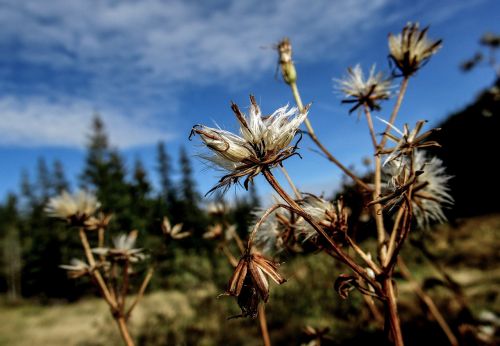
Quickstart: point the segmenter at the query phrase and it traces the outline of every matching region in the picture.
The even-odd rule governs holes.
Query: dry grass
[[[236,314],[239,310],[231,298],[214,299],[223,289],[209,284],[192,289],[155,292],[147,295],[135,311],[131,320],[131,332],[141,345],[217,345],[257,345],[261,343],[255,321],[241,319],[226,321],[226,317]],[[360,311],[353,308],[353,300],[341,301],[331,289],[332,280],[319,280],[333,273],[329,258],[314,255],[289,261],[283,267],[289,281],[281,287],[274,287],[268,308],[271,336],[275,344],[297,344],[297,338],[303,325],[330,326],[332,335],[338,341],[349,337],[347,329],[359,330],[365,322],[363,306],[358,303]],[[121,345],[121,340],[105,303],[99,299],[87,298],[77,303],[42,306],[27,301],[17,306],[0,305],[0,345],[19,346],[43,345],[60,346]],[[500,314],[500,271],[498,267],[500,242],[500,215],[469,219],[460,222],[457,227],[442,226],[432,231],[434,238],[427,242],[429,247],[453,279],[460,284],[474,316],[486,309]],[[426,320],[421,304],[404,282],[399,282],[399,297],[404,321]],[[420,282],[430,278],[439,278],[439,273],[408,244],[404,256]],[[449,319],[453,319],[457,313],[454,299],[450,291],[438,286],[428,290]],[[325,293],[321,295],[314,295],[314,301],[302,301],[304,291]],[[352,321],[361,320],[359,326]],[[318,305],[319,300],[326,303]],[[353,295],[355,300],[361,297]]]

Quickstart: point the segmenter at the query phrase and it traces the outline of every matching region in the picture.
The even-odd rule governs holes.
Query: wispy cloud
[[[299,0],[266,2],[258,5],[252,1],[221,1],[217,7],[201,6],[196,1],[162,1],[158,0],[130,1],[95,0],[81,1],[54,0],[46,2],[35,0],[15,1],[8,1],[0,15],[4,29],[0,34],[0,42],[5,43],[14,40],[18,42],[17,51],[19,59],[36,64],[52,65],[56,69],[63,67],[73,67],[95,74],[106,75],[129,71],[138,72],[167,81],[204,81],[222,78],[238,73],[249,74],[270,67],[275,62],[275,55],[262,52],[258,47],[272,44],[285,35],[292,35],[296,46],[302,50],[304,59],[313,59],[320,53],[332,49],[341,39],[344,46],[350,42],[349,38],[377,24],[380,11],[389,0],[367,0],[308,2]]]
[[[70,100],[55,102],[41,98],[27,98],[2,97],[0,101],[1,118],[0,125],[0,145],[29,147],[44,146],[60,146],[82,148],[86,143],[89,127],[96,110],[91,103],[79,100]],[[160,128],[143,116],[135,114],[121,114],[109,109],[101,109],[100,115],[107,124],[113,124],[107,128],[112,145],[122,148],[153,144],[160,140],[167,140],[171,138],[170,134]]]

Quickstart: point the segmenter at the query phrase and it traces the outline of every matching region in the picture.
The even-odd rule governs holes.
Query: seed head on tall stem
[[[248,184],[265,168],[273,168],[284,160],[296,154],[297,144],[290,145],[300,126],[307,116],[307,112],[299,112],[297,108],[290,109],[286,106],[278,109],[270,115],[264,117],[254,97],[250,96],[251,105],[249,115],[244,114],[234,102],[231,107],[240,125],[239,135],[217,128],[212,128],[202,125],[197,125],[193,127],[191,135],[199,135],[204,144],[212,152],[212,156],[203,156],[201,157],[228,172],[210,192],[222,187],[227,187],[245,177],[244,186],[248,189]]]

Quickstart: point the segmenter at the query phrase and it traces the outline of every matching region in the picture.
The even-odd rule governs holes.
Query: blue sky
[[[129,165],[139,156],[153,173],[156,143],[163,139],[175,161],[180,146],[184,145],[193,156],[201,149],[187,138],[192,125],[202,123],[210,125],[215,122],[225,129],[234,130],[236,125],[229,107],[231,99],[243,108],[249,105],[248,94],[255,94],[265,114],[293,100],[287,86],[275,78],[276,54],[272,47],[281,37],[290,36],[294,47],[294,57],[299,75],[299,87],[305,102],[314,102],[309,116],[319,136],[338,158],[361,169],[361,159],[370,154],[370,144],[365,124],[340,104],[340,96],[333,90],[332,78],[342,78],[347,67],[360,63],[366,69],[374,62],[381,70],[387,70],[387,33],[398,32],[407,21],[419,21],[423,25],[431,25],[430,37],[444,39],[443,48],[411,82],[398,124],[424,119],[435,125],[451,112],[458,110],[472,100],[479,91],[493,82],[493,74],[483,67],[465,75],[457,66],[476,51],[479,37],[487,31],[500,32],[500,2],[495,0],[405,1],[377,0],[325,1],[181,1],[49,0],[1,0],[0,5],[0,147],[0,198],[10,191],[18,191],[20,173],[23,168],[34,173],[37,158],[43,155],[49,162],[58,157],[63,163],[68,176],[74,180],[83,166],[85,141],[93,113],[98,111],[106,123],[112,144],[122,151]],[[312,144],[304,140],[301,146],[304,159],[292,158],[285,164],[301,189],[317,193],[330,192],[338,185],[341,173],[312,150]],[[217,172],[204,170],[202,162],[193,160],[199,191],[206,192],[217,180]],[[386,119],[391,105],[390,100],[378,115]],[[258,181],[260,192],[268,191],[263,181]]]

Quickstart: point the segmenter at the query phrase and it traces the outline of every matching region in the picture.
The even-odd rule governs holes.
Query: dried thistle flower
[[[423,151],[416,151],[413,164],[411,165],[408,158],[393,161],[384,169],[387,175],[386,188],[393,192],[399,190],[400,197],[399,200],[394,199],[391,203],[397,205],[403,198],[403,191],[409,190],[405,186],[413,185],[411,198],[413,214],[420,228],[428,227],[431,222],[447,222],[442,207],[453,204],[453,199],[449,192],[448,182],[452,177],[447,175],[442,161],[436,157],[427,158]],[[414,173],[410,172],[411,166],[414,166]]]
[[[74,279],[81,277],[90,273],[90,267],[86,262],[79,259],[74,258],[70,261],[70,265],[60,265],[59,267],[68,271],[68,277]]]
[[[371,67],[369,75],[366,80],[360,65],[358,64],[353,68],[348,67],[348,75],[342,79],[333,79],[338,84],[338,88],[348,97],[341,102],[344,103],[354,103],[354,106],[348,111],[351,113],[363,105],[367,106],[372,110],[380,110],[379,101],[389,99],[391,92],[391,79],[384,76],[382,72],[375,73],[375,64]]]
[[[191,232],[187,231],[183,232],[182,231],[183,224],[181,223],[177,224],[172,227],[168,217],[165,216],[162,223],[161,228],[164,234],[165,235],[170,238],[176,240],[185,238],[191,235]]]
[[[344,205],[342,197],[337,201],[336,205],[312,194],[308,194],[304,199],[299,202],[304,211],[310,215],[317,223],[330,233],[331,236],[335,238],[339,236],[341,241],[348,228],[348,210]],[[305,236],[305,240],[307,240],[318,235],[317,231],[311,227],[309,223],[302,219],[298,230]]]
[[[252,240],[252,246],[261,253],[271,256],[275,256],[279,254],[283,251],[298,253],[303,251],[300,231],[301,230],[303,218],[287,210],[277,209],[266,217],[261,223],[258,231],[254,233]],[[253,214],[255,223],[262,219],[267,210],[256,210]],[[251,227],[248,231],[252,232],[255,228]]]
[[[142,248],[134,248],[136,241],[138,233],[137,231],[133,231],[128,234],[121,234],[113,239],[113,248],[95,248],[91,250],[96,254],[106,256],[109,260],[114,261],[123,261],[138,262],[146,258]]]
[[[217,225],[212,225],[208,226],[207,231],[203,234],[203,238],[208,239],[217,239],[221,237],[223,233],[223,228],[221,224],[215,224]]]
[[[413,212],[419,226],[422,227],[427,227],[431,221],[442,223],[447,221],[443,211],[443,206],[451,206],[453,203],[453,199],[449,192],[450,190],[448,183],[452,177],[446,174],[446,170],[442,160],[436,157],[429,158],[425,156],[425,152],[419,151],[415,154],[415,161],[414,165],[424,172],[419,176],[418,180],[413,190],[412,200],[413,204]]]
[[[278,264],[267,259],[259,253],[245,253],[239,261],[229,281],[225,294],[238,297],[238,303],[242,311],[241,315],[234,317],[247,317],[256,318],[258,305],[261,300],[267,303],[269,296],[269,283],[267,277],[268,276],[278,284],[283,284],[286,280],[277,272]]]
[[[85,228],[88,230],[96,230],[108,228],[107,227],[113,215],[111,214],[105,214],[101,212],[99,212],[97,216],[98,217],[92,216],[85,221]]]
[[[227,212],[225,204],[221,202],[212,202],[207,205],[206,209],[209,215],[218,216],[223,216]]]
[[[272,168],[296,153],[297,146],[290,145],[301,124],[307,116],[307,112],[301,113],[295,108],[288,109],[288,106],[280,108],[270,115],[263,117],[254,97],[250,96],[251,105],[248,117],[242,113],[236,104],[232,104],[232,109],[236,116],[240,125],[240,136],[223,130],[199,125],[193,127],[191,135],[198,134],[204,143],[215,155],[204,158],[230,173],[220,179],[219,183],[209,191],[209,193],[221,187],[226,187],[238,182],[240,178],[246,177],[244,185],[247,190],[249,182],[264,169]]]
[[[45,211],[52,217],[57,217],[66,220],[72,224],[77,225],[82,225],[91,215],[95,213],[96,209],[100,207],[100,203],[97,200],[96,196],[88,191],[81,190],[71,196],[67,191],[64,191],[58,196],[51,198],[46,206]]]
[[[283,79],[286,83],[290,85],[296,82],[297,78],[297,74],[292,58],[292,47],[289,38],[285,38],[279,42],[276,46],[279,56],[279,64],[281,71]]]
[[[379,151],[379,154],[389,154],[383,163],[384,167],[389,162],[400,157],[410,155],[416,148],[440,147],[439,143],[435,141],[426,141],[434,132],[441,130],[438,128],[432,129],[420,134],[423,126],[427,121],[422,120],[417,122],[413,130],[410,130],[408,124],[405,124],[402,132],[393,125],[386,121],[378,117],[379,120],[388,125],[401,137],[388,133],[384,134],[392,141],[396,143],[395,147]]]
[[[284,235],[286,231],[284,224],[277,215],[278,212],[274,212],[265,219],[260,226],[259,231],[255,233],[253,240],[253,246],[261,252],[262,254],[273,255],[280,252],[284,249]],[[266,211],[267,210],[259,210],[253,213],[256,220],[260,220]],[[253,227],[249,230],[252,231]]]
[[[323,345],[326,340],[327,343],[333,341],[333,339],[327,335],[331,329],[327,327],[323,328],[316,328],[311,326],[307,326],[302,329],[303,333],[307,340],[307,344],[301,344],[301,346],[319,346]]]
[[[482,36],[480,40],[480,44],[492,48],[499,48],[500,46],[500,35],[492,33],[493,32],[487,32]]]
[[[441,46],[442,40],[433,41],[427,38],[428,27],[427,27],[420,31],[418,23],[408,23],[403,29],[401,33],[397,35],[389,34],[389,41],[388,39],[390,53],[389,57],[391,60],[399,70],[402,76],[408,77],[415,73],[419,68],[429,60],[431,56],[437,52]]]

